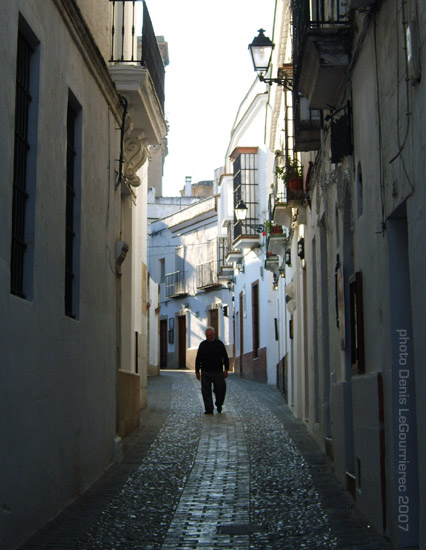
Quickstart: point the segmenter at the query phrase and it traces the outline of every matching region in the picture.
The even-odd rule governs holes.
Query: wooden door
[[[244,312],[243,293],[241,292],[239,296],[239,306],[240,328],[240,351],[239,364],[240,374],[244,373],[243,372],[243,361],[244,339]]]
[[[215,331],[216,337],[219,338],[219,321],[218,310],[214,309],[209,311],[209,325],[213,327]]]
[[[178,329],[179,333],[178,338],[179,336],[178,345],[178,368],[186,368],[186,316],[178,316]]]
[[[160,368],[167,368],[167,355],[168,350],[167,327],[167,320],[160,320]]]

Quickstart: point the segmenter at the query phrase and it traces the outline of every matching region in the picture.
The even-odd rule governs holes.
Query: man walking
[[[207,327],[205,331],[206,339],[200,343],[196,358],[196,376],[199,381],[201,378],[201,388],[205,409],[205,414],[213,414],[214,407],[212,397],[212,384],[216,399],[216,405],[218,413],[221,413],[225,397],[226,389],[225,379],[228,375],[229,365],[229,359],[224,345],[220,340],[215,338],[215,331],[213,327]]]

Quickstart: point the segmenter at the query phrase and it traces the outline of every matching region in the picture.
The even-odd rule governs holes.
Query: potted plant
[[[303,190],[303,179],[302,170],[296,158],[291,158],[291,156],[288,160],[288,183],[290,191],[296,191]]]
[[[276,167],[276,175],[285,181],[288,186],[290,191],[298,191],[303,190],[303,176],[302,169],[298,162],[297,158],[288,157],[286,164],[282,167]]]
[[[270,233],[273,234],[279,234],[279,235],[283,234],[283,229],[282,225],[274,225],[276,224],[272,225]]]
[[[282,225],[277,225],[271,221],[269,220],[267,220],[265,224],[266,228],[266,232],[268,235],[273,234],[282,234],[283,232],[283,230]]]

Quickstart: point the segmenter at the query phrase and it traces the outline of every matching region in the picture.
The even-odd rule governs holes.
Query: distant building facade
[[[159,352],[160,368],[195,368],[195,357],[199,344],[205,337],[204,333],[206,326],[214,326],[217,335],[227,347],[229,356],[233,358],[232,311],[232,295],[227,285],[228,273],[223,271],[224,261],[224,241],[218,237],[217,196],[212,196],[202,200],[198,199],[192,204],[152,223],[150,228],[149,251],[149,272],[154,282],[159,285]]]

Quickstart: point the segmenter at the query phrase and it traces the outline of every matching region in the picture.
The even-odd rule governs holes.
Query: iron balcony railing
[[[219,238],[218,239],[218,258],[219,264],[218,269],[219,273],[226,264],[227,266],[226,258],[229,248],[230,244],[228,239],[225,237],[221,237]]]
[[[111,50],[110,63],[138,64],[147,68],[151,76],[158,99],[164,112],[165,93],[164,89],[165,79],[165,68],[145,0],[110,0],[111,32]]]
[[[166,296],[169,297],[184,295],[188,293],[186,286],[186,271],[177,271],[172,273],[165,275],[166,292]]]
[[[218,278],[218,262],[215,260],[202,264],[196,265],[196,284],[197,288],[205,288],[220,285]]]
[[[303,39],[306,32],[310,29],[330,28],[348,25],[348,11],[345,2],[341,0],[292,0],[293,24],[293,58],[294,72],[297,73],[299,65],[299,56]]]

